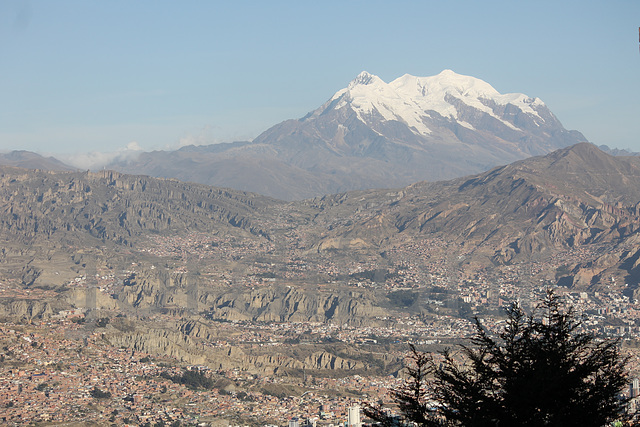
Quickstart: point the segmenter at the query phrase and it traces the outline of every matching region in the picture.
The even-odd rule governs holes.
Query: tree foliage
[[[90,395],[94,398],[99,399],[108,399],[112,396],[110,392],[101,390],[101,389],[96,386],[94,386],[94,388],[90,391]]]
[[[370,405],[365,410],[366,414],[383,425],[456,426],[539,426],[547,425],[580,426],[602,426],[623,416],[626,401],[620,397],[620,393],[627,383],[627,359],[621,356],[618,340],[603,340],[579,330],[581,322],[572,308],[564,308],[555,294],[550,291],[532,315],[527,316],[517,303],[509,307],[505,328],[494,338],[476,318],[476,333],[469,346],[461,346],[459,352],[444,351],[439,356],[423,353],[411,345],[410,364],[407,368],[408,378],[402,386],[392,391],[392,395],[402,416],[395,418],[379,405]]]
[[[159,376],[170,380],[175,383],[182,384],[191,389],[196,390],[204,389],[208,390],[214,388],[216,382],[204,373],[196,370],[190,370],[186,369],[179,375],[172,375],[166,372],[162,372]]]

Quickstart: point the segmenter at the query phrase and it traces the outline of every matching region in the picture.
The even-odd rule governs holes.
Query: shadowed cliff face
[[[379,305],[379,296],[370,291],[341,290],[333,288],[320,291],[303,287],[275,285],[256,289],[231,289],[212,286],[198,286],[196,297],[198,309],[212,319],[226,321],[293,322],[313,322],[359,325],[377,323],[376,318],[385,316],[385,311]],[[151,308],[158,309],[170,307],[175,308],[186,307],[191,290],[184,275],[179,275],[168,278],[157,272],[142,272],[129,278],[123,291],[119,293],[118,300],[135,308]]]
[[[251,293],[226,293],[217,298],[212,306],[210,315],[214,318],[233,320],[242,320],[288,322],[330,322],[346,324],[362,324],[366,322],[375,322],[375,318],[384,316],[384,311],[376,305],[375,296],[351,291],[341,292],[332,291],[319,293],[315,292],[309,293],[293,288],[287,289],[272,289],[252,291]]]

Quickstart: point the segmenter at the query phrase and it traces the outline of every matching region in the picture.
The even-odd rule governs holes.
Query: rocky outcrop
[[[123,291],[119,293],[117,297],[120,302],[124,303],[136,308],[161,308],[174,309],[197,308],[198,304],[197,300],[198,296],[198,292],[195,280],[191,278],[185,273],[171,273],[159,269],[157,270],[144,270],[133,274],[124,280],[124,287]]]
[[[309,291],[301,288],[287,287],[276,287],[254,290],[246,293],[230,292],[220,296],[214,301],[209,314],[211,318],[229,320],[246,320],[274,322],[329,322],[355,324],[362,324],[366,322],[372,322],[375,317],[384,315],[384,311],[379,307],[375,305],[375,299],[367,293],[349,291],[336,293],[328,292]]]
[[[304,366],[310,367],[314,369],[329,370],[338,370],[349,371],[364,368],[364,365],[360,362],[349,360],[336,356],[325,351],[317,352],[311,355],[304,360]]]
[[[132,245],[138,238],[146,233],[166,233],[190,230],[241,229],[255,235],[266,236],[266,231],[252,219],[267,205],[277,202],[257,195],[229,190],[139,176],[125,175],[110,171],[95,173],[29,171],[10,167],[0,167],[0,232],[24,239],[78,236],[79,232],[101,241]]]
[[[65,301],[74,307],[87,309],[110,310],[115,310],[119,308],[118,301],[113,298],[99,289],[76,288],[65,292]]]
[[[133,275],[126,280],[124,289],[117,297],[118,301],[137,308],[166,308],[208,310],[207,316],[212,319],[230,321],[299,322],[329,322],[356,325],[367,323],[376,323],[376,317],[385,316],[385,311],[377,304],[377,297],[370,291],[359,291],[330,289],[321,291],[315,288],[276,285],[254,289],[234,289],[200,286],[195,290],[189,286],[189,278],[183,274],[169,274],[156,270],[152,272],[144,271]],[[210,331],[203,330],[201,325],[195,323],[189,326],[185,326],[190,334],[195,333],[209,335]]]
[[[120,331],[113,331],[104,335],[111,345],[128,348],[143,352],[168,356],[191,364],[201,364],[205,363],[206,359],[202,354],[191,338],[179,332],[162,329],[146,329],[128,333],[123,333]]]
[[[18,300],[8,302],[0,303],[0,317],[6,317],[22,319],[47,318],[55,314],[49,302],[29,300]]]
[[[345,354],[338,355],[320,346],[311,345],[300,348],[296,346],[295,355],[291,353],[293,346],[287,345],[255,348],[225,345],[221,346],[213,346],[206,344],[215,340],[218,334],[214,325],[202,321],[192,320],[176,326],[168,324],[163,327],[139,326],[135,331],[124,328],[114,329],[110,324],[104,332],[104,338],[112,345],[136,350],[160,356],[168,356],[190,364],[202,364],[216,370],[238,369],[249,372],[270,375],[277,373],[293,373],[305,370],[310,373],[318,371],[362,372],[379,369],[379,365],[374,366],[357,359]],[[384,360],[387,355],[382,355]]]

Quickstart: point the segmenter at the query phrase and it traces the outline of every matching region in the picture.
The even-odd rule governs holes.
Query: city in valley
[[[265,240],[214,237],[202,232],[182,236],[151,236],[126,267],[97,262],[62,287],[26,286],[7,279],[0,288],[6,318],[0,327],[0,419],[4,425],[229,425],[328,426],[357,425],[368,422],[361,409],[367,403],[385,402],[393,409],[388,391],[403,383],[403,365],[410,343],[425,351],[437,351],[467,342],[474,332],[473,319],[476,315],[489,330],[497,331],[504,322],[504,306],[517,300],[530,312],[550,287],[583,316],[582,328],[601,336],[620,337],[624,354],[630,356],[630,379],[639,376],[640,304],[612,282],[610,289],[578,291],[555,285],[556,276],[577,260],[595,259],[613,248],[576,249],[526,263],[483,269],[469,274],[457,266],[464,254],[451,255],[450,243],[442,239],[417,239],[389,250],[382,257],[362,251],[355,258],[304,252],[288,242],[285,252]],[[356,311],[339,314],[339,302],[332,316],[307,301],[314,295],[337,295],[344,292]],[[251,301],[277,289],[270,302],[252,311]],[[63,293],[78,302],[61,308],[56,302]],[[627,392],[631,398],[638,394],[638,381],[631,381]],[[297,308],[288,306],[292,292],[300,295]]]

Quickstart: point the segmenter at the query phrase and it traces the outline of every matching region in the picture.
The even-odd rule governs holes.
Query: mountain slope
[[[591,144],[582,143],[542,156],[530,158],[477,175],[437,182],[421,182],[396,190],[371,190],[342,193],[288,204],[254,194],[104,171],[99,173],[58,173],[36,172],[4,167],[2,171],[0,231],[7,248],[2,255],[7,260],[15,244],[28,253],[37,241],[62,250],[65,245],[109,245],[129,248],[150,234],[185,234],[191,232],[238,234],[273,242],[275,253],[289,254],[292,250],[299,256],[327,256],[348,259],[361,252],[374,257],[391,250],[401,250],[414,242],[435,239],[446,243],[448,256],[460,257],[456,264],[470,272],[502,265],[515,265],[553,259],[562,253],[578,253],[566,267],[578,285],[599,284],[607,274],[622,283],[640,275],[640,156],[614,157],[604,153]],[[50,255],[36,254],[29,259]]]
[[[237,191],[184,183],[174,180],[163,180],[141,176],[125,175],[113,171],[89,172],[41,172],[8,167],[0,167],[0,231],[19,238],[36,238],[40,236],[87,234],[103,241],[129,245],[145,233],[172,233],[190,230],[206,231],[221,227],[239,228],[257,235],[266,234],[263,230],[253,226],[252,219],[267,206],[278,205],[277,201],[258,195]]]
[[[0,165],[14,166],[29,169],[35,169],[57,171],[73,171],[78,169],[61,162],[53,157],[44,157],[36,153],[22,150],[17,150],[7,153],[0,153]]]
[[[0,237],[4,245],[0,253],[0,267],[3,277],[13,277],[28,285],[44,274],[61,275],[41,278],[38,283],[59,283],[76,276],[91,254],[102,262],[125,266],[142,258],[155,265],[191,264],[203,255],[200,266],[193,264],[189,269],[212,268],[224,284],[233,271],[238,282],[269,287],[271,282],[259,279],[276,277],[288,286],[288,279],[313,289],[319,284],[339,287],[340,275],[360,281],[360,273],[386,278],[386,273],[400,270],[434,274],[444,280],[461,273],[465,277],[507,274],[513,269],[537,270],[537,279],[549,280],[580,288],[600,289],[615,284],[634,296],[640,282],[640,157],[611,157],[586,142],[542,156],[530,158],[472,176],[437,182],[421,182],[395,190],[361,190],[287,203],[253,194],[179,182],[103,171],[99,173],[72,173],[32,171],[8,167],[0,168]],[[152,292],[144,287],[127,298],[158,308],[173,298],[164,291]],[[249,315],[240,299],[236,310],[229,311],[227,301],[214,301],[212,294],[200,302],[230,316]],[[196,246],[209,244],[214,235],[217,242],[233,242],[204,252]],[[275,311],[286,305],[280,297],[270,299]],[[311,320],[315,302],[303,316]],[[431,282],[424,278],[410,279],[422,284]],[[152,255],[156,247],[168,255]],[[195,233],[204,241],[190,242]]]
[[[125,172],[141,173],[240,189],[291,200],[357,189],[398,187],[422,180],[434,181],[453,178],[483,171],[491,167],[535,155],[543,154],[586,140],[578,131],[566,131],[541,100],[521,94],[501,94],[481,80],[446,70],[435,77],[403,76],[388,84],[376,76],[363,72],[344,89],[340,90],[322,106],[301,119],[282,122],[266,131],[250,143],[236,143],[166,152],[147,153],[136,162],[112,164],[108,167]]]
[[[92,253],[104,261],[136,248],[150,236],[163,236],[184,235],[195,232],[260,239],[268,238],[266,229],[255,222],[257,217],[266,222],[271,216],[270,212],[283,203],[263,196],[238,191],[139,176],[125,175],[113,171],[89,172],[47,172],[0,166],[0,269],[5,277],[21,277],[23,282],[30,283],[42,274],[61,274],[48,280],[62,281],[65,275],[72,274],[71,269],[82,254]]]
[[[611,157],[587,142],[541,156],[520,161],[475,176],[434,183],[418,183],[394,192],[375,190],[316,199],[306,202],[323,212],[315,219],[332,231],[316,243],[317,250],[359,240],[366,246],[383,250],[426,238],[437,238],[455,244],[451,256],[460,256],[463,268],[475,269],[498,265],[538,262],[551,259],[561,253],[583,253],[571,267],[571,283],[583,285],[600,284],[607,274],[618,277],[618,283],[640,274],[638,259],[640,255],[640,159],[636,157]],[[357,212],[360,220],[347,222],[348,212]]]

